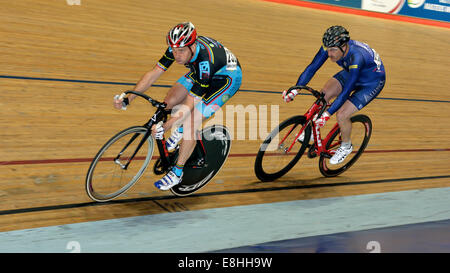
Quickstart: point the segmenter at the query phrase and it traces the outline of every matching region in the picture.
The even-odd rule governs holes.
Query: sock
[[[184,165],[176,164],[172,169],[172,170],[178,177],[182,177],[181,176],[183,172],[183,169]]]
[[[351,141],[347,142],[341,142],[341,147],[348,149],[350,148],[352,144],[351,145]]]

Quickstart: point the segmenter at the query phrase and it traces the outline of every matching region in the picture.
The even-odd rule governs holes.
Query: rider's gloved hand
[[[316,114],[315,121],[316,126],[320,128],[324,126],[327,120],[328,121],[330,118],[330,116],[328,112],[326,112],[322,114],[320,118],[317,119],[317,115]]]
[[[153,125],[152,129],[155,139],[162,140],[164,136],[165,128],[164,130],[163,123],[161,122],[157,123],[159,124]]]
[[[294,89],[289,92],[286,90],[283,91],[282,96],[282,97],[285,102],[289,102],[293,100],[296,95],[298,94],[298,90]]]
[[[129,105],[129,101],[128,98],[121,98],[121,96],[117,95],[115,95],[113,104],[116,109],[119,109],[126,110],[128,105]]]

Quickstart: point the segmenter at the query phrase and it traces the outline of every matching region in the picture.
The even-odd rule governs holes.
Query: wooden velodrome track
[[[132,216],[241,205],[450,186],[450,147],[448,142],[450,131],[450,92],[448,83],[450,34],[449,29],[324,11],[253,0],[128,1],[82,0],[80,6],[68,6],[65,0],[51,1],[16,0],[3,4],[0,13],[0,30],[1,76],[0,105],[0,231],[4,231]],[[165,50],[165,34],[172,25],[185,20],[193,21],[200,34],[218,39],[238,56],[244,71],[242,90],[227,103],[231,105],[279,105],[279,120],[305,112],[312,102],[312,97],[300,96],[289,105],[282,102],[280,92],[295,83],[299,74],[311,60],[321,44],[322,32],[331,25],[340,24],[348,28],[353,39],[365,41],[378,51],[386,67],[387,83],[379,98],[361,111],[371,117],[375,128],[367,151],[349,171],[336,178],[323,178],[318,169],[317,159],[305,159],[283,178],[275,182],[262,183],[254,176],[253,165],[261,139],[234,140],[230,156],[218,176],[196,195],[183,199],[155,189],[152,183],[157,179],[149,169],[144,177],[118,202],[95,204],[85,194],[84,181],[89,161],[108,138],[123,128],[144,123],[154,110],[143,101],[134,103],[127,111],[118,111],[112,108],[112,96],[132,87],[146,71],[152,68]],[[328,61],[309,84],[317,89],[340,68]],[[156,84],[172,85],[187,69],[175,64]],[[146,93],[158,99],[164,98],[168,88],[153,87]]]

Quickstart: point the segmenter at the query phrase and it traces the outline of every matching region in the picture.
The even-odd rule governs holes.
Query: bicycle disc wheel
[[[362,115],[356,115],[351,118],[352,128],[351,139],[353,147],[353,151],[342,163],[334,165],[329,163],[329,158],[323,155],[320,156],[319,163],[319,168],[322,174],[327,177],[333,177],[338,175],[342,173],[348,169],[354,164],[364,151],[370,139],[372,131],[372,125],[371,121],[368,116]],[[341,140],[340,131],[339,129],[335,131],[326,144],[325,148],[328,149],[335,150],[340,147]]]
[[[110,139],[100,150],[92,161],[87,174],[86,181],[86,190],[89,197],[94,201],[103,202],[116,198],[125,192],[138,181],[146,169],[152,157],[154,146],[154,142],[151,136],[146,140],[126,169],[123,168],[126,164],[147,132],[147,128],[139,126],[134,126],[120,132]]]
[[[307,126],[305,129],[305,138],[303,143],[296,140],[298,134],[305,124],[306,120],[305,116],[294,116],[284,121],[270,133],[261,146],[256,157],[254,168],[256,176],[262,181],[272,181],[286,174],[299,160],[308,146],[309,139],[311,135],[311,126]],[[294,146],[288,151],[292,144]]]
[[[220,170],[227,159],[231,146],[231,136],[227,128],[221,125],[213,125],[203,129],[201,132],[203,147],[198,143],[191,156],[186,163],[183,170],[183,177],[181,183],[171,188],[172,193],[178,196],[187,196],[197,191],[206,185],[210,181],[211,181]],[[202,158],[202,154],[199,150],[204,148],[206,150],[206,154],[205,158]],[[198,162],[203,162],[203,164]]]

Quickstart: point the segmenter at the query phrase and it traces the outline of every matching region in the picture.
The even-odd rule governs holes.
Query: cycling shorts
[[[373,100],[380,93],[383,88],[385,84],[385,77],[381,77],[380,79],[375,80],[371,82],[365,83],[362,85],[357,85],[354,91],[348,99],[360,110]],[[338,80],[343,88],[350,77],[350,73],[344,70],[342,70],[334,75],[333,77]]]
[[[242,71],[239,66],[234,70],[228,70],[224,67],[217,71],[212,78],[210,87],[206,93],[201,97],[191,92],[191,88],[193,87],[193,81],[187,76],[192,72],[189,72],[178,80],[177,82],[183,85],[188,90],[190,95],[201,100],[202,101],[195,106],[202,114],[205,118],[209,118],[217,111],[233,96],[234,96],[240,87],[242,82]]]

